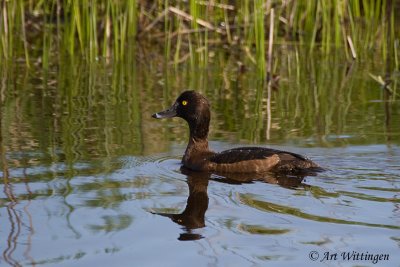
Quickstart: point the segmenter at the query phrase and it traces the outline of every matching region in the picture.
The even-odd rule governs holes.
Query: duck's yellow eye
[[[186,106],[188,103],[186,100],[183,100],[182,103],[182,105]]]

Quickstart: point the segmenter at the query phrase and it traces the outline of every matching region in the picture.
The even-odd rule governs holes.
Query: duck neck
[[[209,123],[201,123],[193,124],[189,123],[190,133],[188,148],[196,147],[198,149],[202,149],[200,150],[207,151],[208,149],[208,139]]]
[[[207,120],[198,120],[192,123],[188,122],[190,130],[190,135],[188,144],[184,155],[182,161],[185,166],[189,166],[190,169],[201,169],[201,163],[198,167],[199,162],[198,161],[199,157],[203,159],[205,154],[209,155],[210,151],[208,145],[208,139],[209,119]]]

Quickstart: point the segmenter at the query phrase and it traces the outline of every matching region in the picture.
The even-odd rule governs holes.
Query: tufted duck
[[[208,137],[210,118],[210,105],[208,100],[200,94],[194,91],[186,91],[181,94],[170,108],[164,111],[153,114],[152,117],[157,119],[164,118],[178,117],[182,118],[188,122],[190,133],[189,141],[184,155],[182,159],[183,165],[187,168],[196,171],[205,171],[225,173],[249,173],[266,172],[293,173],[307,171],[316,171],[323,170],[318,165],[307,158],[301,155],[290,152],[260,147],[246,147],[236,148],[216,153],[210,150],[208,146]]]

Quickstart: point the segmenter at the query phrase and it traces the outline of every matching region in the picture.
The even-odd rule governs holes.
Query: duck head
[[[179,96],[171,107],[163,111],[153,114],[152,117],[159,119],[164,118],[179,117],[187,121],[190,129],[190,133],[192,137],[199,139],[206,139],[208,134],[209,129],[210,117],[210,105],[208,100],[200,94],[194,91],[185,91]]]

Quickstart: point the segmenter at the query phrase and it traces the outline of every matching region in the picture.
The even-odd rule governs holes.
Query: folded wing
[[[215,154],[209,158],[210,162],[215,164],[220,171],[229,171],[229,169],[234,168],[238,171],[249,172],[254,171],[284,171],[288,172],[311,168],[318,168],[318,165],[307,158],[301,155],[295,153],[284,151],[267,148],[253,147],[242,147],[228,150]]]

